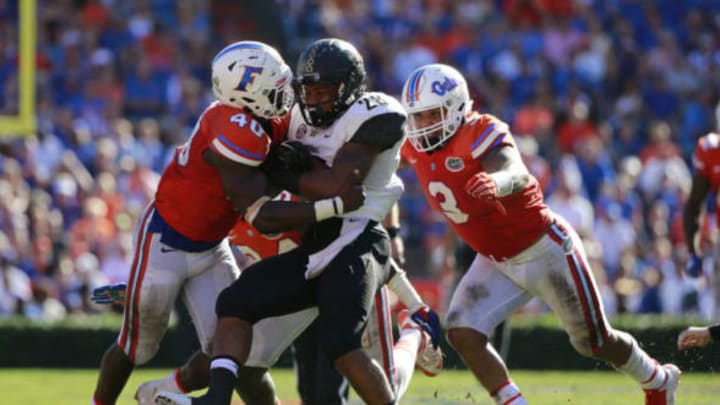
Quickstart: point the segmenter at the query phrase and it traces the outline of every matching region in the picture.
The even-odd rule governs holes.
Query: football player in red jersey
[[[435,376],[442,368],[442,353],[431,348],[429,335],[408,317],[409,311],[404,309],[397,318],[401,336],[393,343],[387,288],[383,288],[376,294],[374,316],[369,316],[363,339],[363,346],[382,366],[388,377],[393,381],[397,395],[401,397],[409,386],[415,366],[428,376]],[[302,401],[307,404],[341,405],[347,401],[348,389],[347,383],[317,346],[317,328],[314,323],[299,336],[293,343],[296,360],[297,387]],[[229,233],[230,244],[235,248],[239,267],[244,268],[263,259],[284,253],[299,245],[301,237],[298,231],[292,231],[271,235],[264,235],[241,218]],[[164,378],[148,381],[139,386],[134,396],[139,405],[149,405],[154,403],[153,398],[158,391],[185,393],[207,387],[209,358],[202,351],[198,351],[183,365],[175,369]],[[280,346],[269,358],[267,362],[243,368],[236,390],[246,404],[267,403],[267,398],[257,396],[258,378],[264,378],[263,384],[273,387],[269,374],[258,372],[257,368],[268,369],[285,348]],[[124,304],[126,292],[126,283],[99,287],[93,290],[92,301],[103,304]],[[382,222],[385,227],[397,226],[397,209]],[[296,200],[289,192],[283,191],[274,198],[285,201]],[[404,272],[397,268],[393,280],[405,279]],[[402,249],[393,249],[393,254],[402,255]],[[406,306],[413,305],[411,300]]]
[[[99,376],[93,398],[93,404],[111,405],[115,403],[135,365],[144,364],[153,357],[166,330],[171,310],[178,295],[182,294],[194,324],[202,349],[208,352],[216,322],[214,297],[237,278],[239,272],[225,236],[248,206],[266,192],[266,181],[263,173],[257,168],[265,159],[273,132],[285,133],[284,123],[279,118],[288,112],[294,99],[291,87],[292,73],[276,50],[259,42],[244,41],[227,46],[213,60],[213,90],[218,100],[207,108],[199,119],[190,140],[178,148],[172,161],[162,175],[154,202],[147,207],[135,229],[135,253],[128,282],[123,321],[119,336],[102,357]]]
[[[660,365],[643,351],[629,334],[611,328],[606,319],[581,240],[566,221],[548,209],[537,181],[528,171],[521,158],[507,124],[493,116],[472,111],[466,81],[458,71],[447,65],[434,64],[421,67],[412,73],[402,89],[402,102],[408,114],[409,132],[401,154],[413,167],[431,207],[444,215],[457,234],[477,252],[476,258],[454,292],[445,323],[448,340],[481,383],[498,404],[527,404],[519,389],[510,379],[506,366],[488,343],[488,336],[496,325],[535,296],[540,297],[554,312],[569,335],[571,343],[580,354],[606,361],[638,382],[646,392],[646,404],[673,404],[680,372],[673,364]]]
[[[194,398],[162,391],[155,396],[156,403],[181,405],[196,404],[230,404],[239,366],[246,364],[256,340],[253,327],[273,316],[311,308],[317,310],[320,345],[339,371],[346,376],[359,396],[370,405],[385,405],[394,402],[396,394],[381,367],[362,350],[362,337],[376,291],[389,280],[391,266],[389,236],[379,224],[402,193],[402,183],[395,174],[405,133],[405,113],[398,102],[385,94],[365,91],[365,68],[360,54],[350,43],[336,39],[322,39],[310,44],[300,56],[296,71],[297,104],[291,112],[288,139],[316,149],[315,156],[324,161],[326,168],[305,173],[279,172],[268,175],[273,183],[300,196],[318,198],[310,207],[314,207],[317,223],[305,232],[300,247],[257,263],[244,270],[240,278],[220,294],[217,301],[218,324],[214,339],[209,388],[205,396]],[[280,232],[300,218],[288,209],[298,203],[264,200],[255,202],[245,215],[246,220],[263,233]],[[422,305],[409,316],[429,333],[436,349],[439,326],[436,314]],[[346,202],[334,197],[342,189],[362,183],[366,193],[359,208],[350,211]],[[285,330],[283,336],[292,336],[296,330]],[[239,299],[252,294],[253,300]]]
[[[685,269],[687,274],[692,277],[702,276],[703,253],[700,246],[701,242],[700,231],[700,220],[702,208],[707,199],[708,194],[712,193],[716,196],[720,190],[720,134],[710,133],[699,138],[693,157],[693,164],[695,171],[692,181],[690,193],[683,212],[683,221],[685,235],[689,256]],[[714,265],[711,279],[714,293],[714,301],[713,316],[716,320],[720,320],[720,266]],[[720,201],[715,197],[716,208],[720,206]],[[720,215],[717,220],[720,224]]]

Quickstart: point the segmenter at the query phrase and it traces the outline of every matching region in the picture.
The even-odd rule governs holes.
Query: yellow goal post
[[[25,135],[35,132],[36,127],[35,104],[35,80],[36,58],[36,0],[18,0],[19,12],[19,50],[18,73],[19,99],[18,114],[14,116],[0,116],[0,136],[6,137]]]

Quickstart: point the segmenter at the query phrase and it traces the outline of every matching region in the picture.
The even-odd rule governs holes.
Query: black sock
[[[204,398],[210,399],[212,404],[229,404],[232,398],[232,394],[237,381],[237,374],[228,368],[222,367],[212,367],[210,373],[210,380],[208,390]],[[233,362],[237,368],[237,363]]]

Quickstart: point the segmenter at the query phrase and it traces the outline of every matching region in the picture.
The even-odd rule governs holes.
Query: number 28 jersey
[[[186,143],[178,147],[172,160],[162,175],[155,198],[156,207],[162,218],[176,231],[189,240],[197,242],[213,242],[222,240],[236,223],[240,213],[235,211],[231,202],[227,196],[217,169],[205,162],[202,153],[209,148],[226,159],[249,166],[259,166],[265,159],[272,140],[263,127],[253,116],[242,110],[215,102],[206,109],[199,119],[191,137]],[[270,122],[273,133],[285,135],[287,126],[287,121],[276,119]]]
[[[543,195],[537,181],[533,176],[524,190],[498,199],[508,214],[501,213],[496,203],[473,198],[465,192],[465,184],[474,175],[483,170],[481,159],[488,151],[501,146],[517,148],[507,125],[493,116],[473,112],[460,127],[457,133],[447,141],[445,145],[429,153],[416,151],[408,140],[402,147],[402,157],[413,166],[421,186],[432,209],[442,213],[459,236],[478,253],[499,261],[515,256],[536,241],[551,221],[549,210],[543,201]]]

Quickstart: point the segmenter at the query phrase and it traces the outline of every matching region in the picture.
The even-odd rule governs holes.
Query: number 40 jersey
[[[529,184],[523,191],[498,199],[507,212],[502,213],[495,202],[489,202],[473,198],[465,192],[465,184],[472,176],[483,170],[481,159],[490,150],[503,146],[517,148],[506,124],[493,116],[474,112],[467,117],[454,136],[438,149],[429,152],[418,152],[408,141],[403,145],[402,156],[414,169],[431,208],[443,214],[460,237],[478,253],[499,261],[515,256],[538,239],[551,221],[549,210],[543,201],[542,192],[536,179],[532,176]]]
[[[263,126],[250,114],[242,110],[215,102],[206,109],[199,119],[191,137],[186,143],[178,147],[172,160],[162,175],[155,198],[156,207],[162,218],[176,231],[186,238],[198,242],[212,242],[222,240],[236,223],[240,213],[234,210],[231,202],[227,197],[218,171],[203,160],[203,153],[208,147],[218,154],[237,163],[253,167],[258,166],[265,160],[272,139]],[[287,127],[287,121],[276,119],[269,122],[274,134],[284,135]]]

